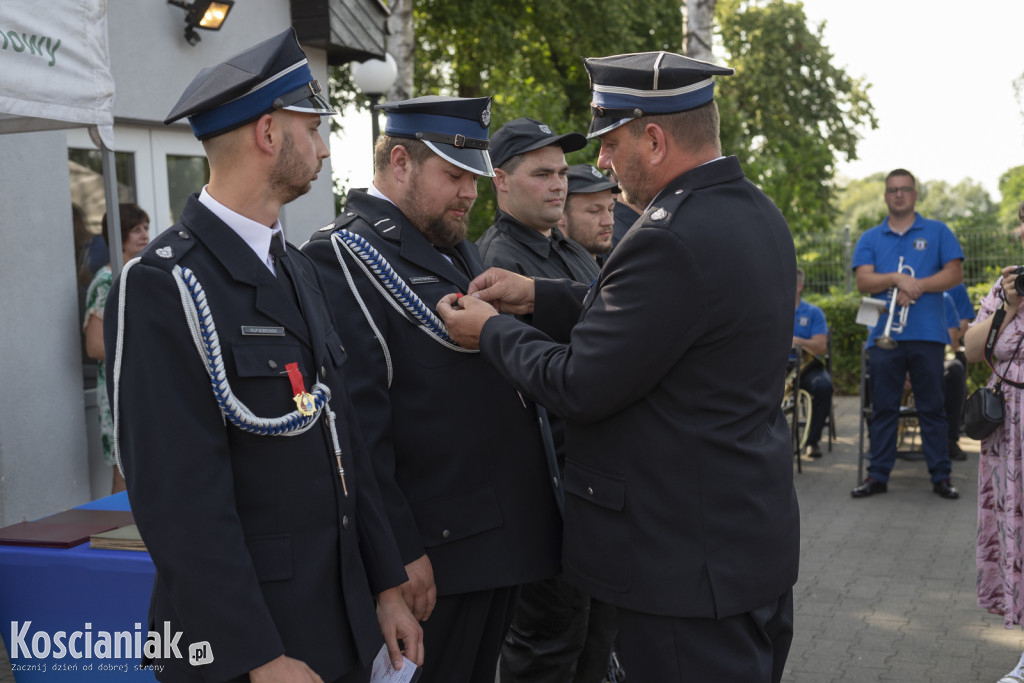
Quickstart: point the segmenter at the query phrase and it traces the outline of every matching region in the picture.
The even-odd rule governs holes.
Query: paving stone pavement
[[[795,636],[783,679],[789,683],[863,683],[885,681],[908,683],[995,683],[1016,664],[1024,647],[1024,632],[1004,629],[1002,617],[989,614],[976,606],[975,560],[978,442],[963,438],[959,444],[968,455],[967,462],[953,462],[953,480],[962,495],[958,501],[943,500],[932,492],[925,462],[898,460],[885,494],[854,500],[849,492],[858,482],[859,397],[836,397],[837,443],[819,460],[802,460],[803,473],[794,475],[801,509],[801,574],[795,589]]]
[[[886,494],[855,501],[848,492],[857,484],[858,424],[859,399],[855,396],[836,398],[837,442],[820,460],[802,460],[802,473],[794,475],[801,508],[802,536],[800,579],[795,588],[795,638],[785,670],[785,683],[994,683],[1015,665],[1024,649],[1024,631],[1003,629],[1002,617],[988,614],[975,605],[975,547],[978,443],[964,438],[960,446],[969,454],[967,462],[953,463],[953,479],[961,494],[959,501],[944,500],[932,493],[925,462],[898,460]],[[0,683],[15,681],[0,641]]]

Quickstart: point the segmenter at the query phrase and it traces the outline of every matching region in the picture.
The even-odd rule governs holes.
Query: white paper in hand
[[[381,648],[374,660],[372,668],[370,683],[413,683],[419,676],[418,666],[403,656],[403,667],[399,670],[394,670],[385,643]]]

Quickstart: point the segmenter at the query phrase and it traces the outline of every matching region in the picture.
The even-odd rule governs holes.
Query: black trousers
[[[434,609],[428,620],[422,623],[424,640],[424,663],[418,683],[494,683],[496,668],[502,642],[512,618],[519,591],[518,586],[495,589],[438,598]]]
[[[950,444],[958,442],[960,435],[960,429],[966,397],[966,375],[964,365],[957,359],[944,361],[944,404],[948,427],[948,440]]]
[[[606,674],[616,628],[615,607],[591,599],[587,593],[568,583],[560,576],[523,585],[512,623],[505,638],[501,653],[500,683],[602,683]]]
[[[629,683],[718,683],[737,681],[748,683],[779,683],[793,637],[793,594],[791,589],[780,597],[750,612],[721,619],[664,617],[619,608],[618,652]]]

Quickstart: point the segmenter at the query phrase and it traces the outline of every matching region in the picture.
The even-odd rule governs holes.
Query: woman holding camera
[[[1020,512],[1024,503],[1024,463],[1021,424],[1024,411],[1024,391],[1003,383],[1002,388],[1005,398],[1005,418],[1003,424],[982,441],[979,461],[978,494],[977,580],[978,604],[992,613],[1003,615],[1006,629],[1024,623],[1024,580],[1022,576],[1024,520]],[[996,372],[1012,382],[1024,382],[1024,313],[1020,313],[1024,290],[1024,275],[1019,275],[1017,265],[1003,268],[1001,277],[981,303],[981,309],[964,338],[966,357],[971,362],[983,361],[986,340],[991,328],[993,315],[1001,305],[1006,312],[994,346],[992,363]],[[1021,660],[999,683],[1024,683],[1024,654]],[[1024,201],[1018,209],[1020,239],[1024,242]],[[994,385],[998,379],[993,373],[988,386]]]

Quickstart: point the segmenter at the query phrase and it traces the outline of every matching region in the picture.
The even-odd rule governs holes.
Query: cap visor
[[[632,118],[598,117],[596,115],[592,120],[587,137],[588,140],[605,134],[633,120]]]
[[[423,141],[428,147],[442,158],[463,169],[481,176],[494,177],[495,174],[492,167],[490,156],[486,150],[459,148],[447,144],[424,140]]]
[[[339,115],[340,113],[330,105],[328,101],[320,94],[318,93],[286,107],[284,109],[291,111],[324,115]]]

